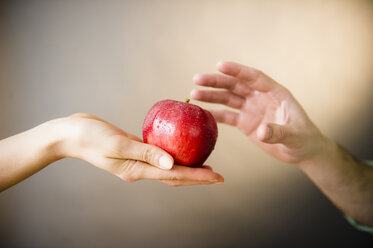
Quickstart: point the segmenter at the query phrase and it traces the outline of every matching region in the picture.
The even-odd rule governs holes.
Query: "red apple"
[[[171,100],[163,100],[158,102],[150,109],[145,118],[143,126],[143,138],[144,142],[157,146],[168,152],[173,157],[176,164],[194,167],[201,166],[206,160],[214,148],[217,139],[218,131],[216,121],[211,113],[194,104],[189,103],[188,98],[186,102],[182,102]]]

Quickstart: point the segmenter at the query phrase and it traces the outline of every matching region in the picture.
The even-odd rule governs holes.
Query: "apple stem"
[[[187,97],[185,100],[186,103],[189,103],[190,101],[189,97],[188,99]]]

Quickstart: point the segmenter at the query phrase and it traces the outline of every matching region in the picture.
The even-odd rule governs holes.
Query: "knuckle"
[[[110,140],[112,141],[110,141],[112,145],[115,150],[119,150],[123,147],[126,142],[126,138],[124,136],[118,135],[116,136],[115,136]]]
[[[107,140],[105,144],[113,153],[120,157],[125,159],[128,158],[128,152],[127,152],[130,147],[132,141],[125,136],[123,135],[116,135],[114,136],[113,136],[108,139]]]
[[[254,84],[261,80],[265,74],[261,71],[256,69],[253,69],[253,79],[251,80],[252,84]]]
[[[68,117],[71,118],[88,118],[86,117],[90,116],[88,113],[84,113],[78,112],[73,114],[72,114]]]
[[[237,96],[231,96],[233,97],[228,96],[226,97],[226,101],[225,103],[229,106],[236,108],[240,108],[242,107],[242,103],[241,99]]]
[[[222,81],[222,77],[218,74],[214,74],[214,78],[215,76],[214,80],[213,80],[210,82],[211,86],[218,86]]]
[[[139,165],[138,161],[132,160],[126,160],[120,167],[119,171],[117,175],[123,180],[127,182],[134,182],[140,180],[139,169],[140,163]]]
[[[173,170],[169,170],[165,172],[169,175],[167,175],[169,179],[169,180],[173,180],[174,181],[179,180],[179,179],[176,174]]]
[[[279,130],[279,135],[278,133],[279,137],[279,140],[283,140],[284,139],[286,134],[284,128],[280,127]]]
[[[293,93],[288,89],[281,85],[280,84],[280,89],[284,92],[285,96],[286,96],[290,99],[294,99]]]
[[[285,138],[286,133],[285,132],[284,128],[281,126],[276,126],[272,128],[273,132],[273,135],[271,139],[270,140],[270,141],[277,142],[283,142]]]
[[[252,68],[251,68],[254,75],[256,75],[258,77],[264,75],[263,71],[258,69]]]
[[[154,157],[153,153],[153,149],[148,144],[143,151],[142,156],[142,160],[147,162],[150,163],[151,163]]]
[[[228,88],[228,90],[229,90],[233,92],[238,90],[240,84],[239,81],[234,81],[236,82],[231,83]]]
[[[234,100],[230,95],[226,94],[224,94],[223,97],[223,103],[229,106],[232,106],[234,104]]]

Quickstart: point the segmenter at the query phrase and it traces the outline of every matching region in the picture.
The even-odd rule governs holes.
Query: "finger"
[[[148,163],[163,169],[171,169],[173,165],[173,157],[161,149],[157,147],[142,143],[141,139],[131,134],[129,134],[108,122],[96,116],[84,113],[77,113],[70,116],[70,118],[84,118],[97,120],[105,123],[111,126],[125,135],[127,138],[119,137],[118,140],[119,145],[115,146],[125,155],[123,157],[126,159],[140,160]]]
[[[198,84],[197,85],[210,87],[217,88],[221,88],[229,90],[238,95],[245,96],[251,93],[252,92],[252,88],[248,86],[248,84],[241,82],[243,81],[227,75],[217,74],[196,74],[193,78],[194,83]]]
[[[223,73],[234,77],[238,79],[245,80],[248,85],[252,88],[259,91],[266,92],[271,90],[275,87],[279,85],[270,78],[260,71],[256,69],[232,62],[228,62],[220,61],[217,65],[218,70]]]
[[[124,144],[119,144],[119,149],[123,150],[124,158],[142,161],[160,168],[168,170],[172,168],[174,162],[173,157],[163,150],[161,148],[151,145],[136,141],[130,139],[126,139],[121,142]]]
[[[239,116],[239,114],[232,111],[226,110],[209,110],[216,120],[218,122],[234,126],[236,126],[238,122]]]
[[[193,181],[175,180],[156,180],[159,182],[166,184],[170,186],[176,186],[174,187],[181,186],[188,186],[199,185],[216,184],[222,184],[223,182],[216,181],[218,182],[210,181]]]
[[[212,167],[207,165],[203,165],[202,168],[209,169],[207,170],[213,171]]]
[[[114,174],[126,181],[136,181],[141,179],[162,180],[171,180],[194,181],[200,181],[223,182],[224,178],[219,174],[213,172],[208,169],[204,168],[193,168],[184,166],[176,165],[170,170],[163,170],[155,167],[143,162],[134,160],[127,160],[120,163],[115,170],[112,170]]]
[[[150,174],[146,177],[144,178],[153,179],[173,180],[194,181],[202,181],[219,182],[223,182],[224,180],[223,176],[209,169],[201,167],[197,168],[178,165],[175,165],[172,170],[167,171],[163,171],[159,170],[160,172],[159,177],[157,178]],[[149,172],[151,172],[150,169]]]
[[[291,138],[291,134],[290,133],[285,126],[277,125],[279,124],[270,123],[268,124],[263,124],[258,127],[257,132],[257,137],[260,141],[271,144],[280,143],[281,143],[285,144],[289,142]]]
[[[191,98],[201,101],[213,103],[219,103],[234,108],[239,109],[243,106],[245,102],[245,98],[228,91],[208,91],[196,90],[192,90],[190,94]]]

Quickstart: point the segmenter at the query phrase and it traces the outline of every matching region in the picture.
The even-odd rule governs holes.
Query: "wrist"
[[[71,154],[70,149],[68,149],[72,142],[74,135],[74,131],[69,123],[68,118],[60,118],[58,119],[54,119],[46,122],[39,126],[43,130],[41,135],[46,135],[48,138],[46,145],[47,153],[50,154],[51,158],[56,161],[57,160],[68,157],[72,157]]]
[[[312,155],[305,159],[298,162],[297,165],[299,168],[304,169],[309,166],[326,163],[327,161],[334,157],[334,156],[338,150],[338,146],[334,141],[323,135],[321,135],[319,139],[316,143],[317,143],[317,148],[315,148],[315,152]]]

